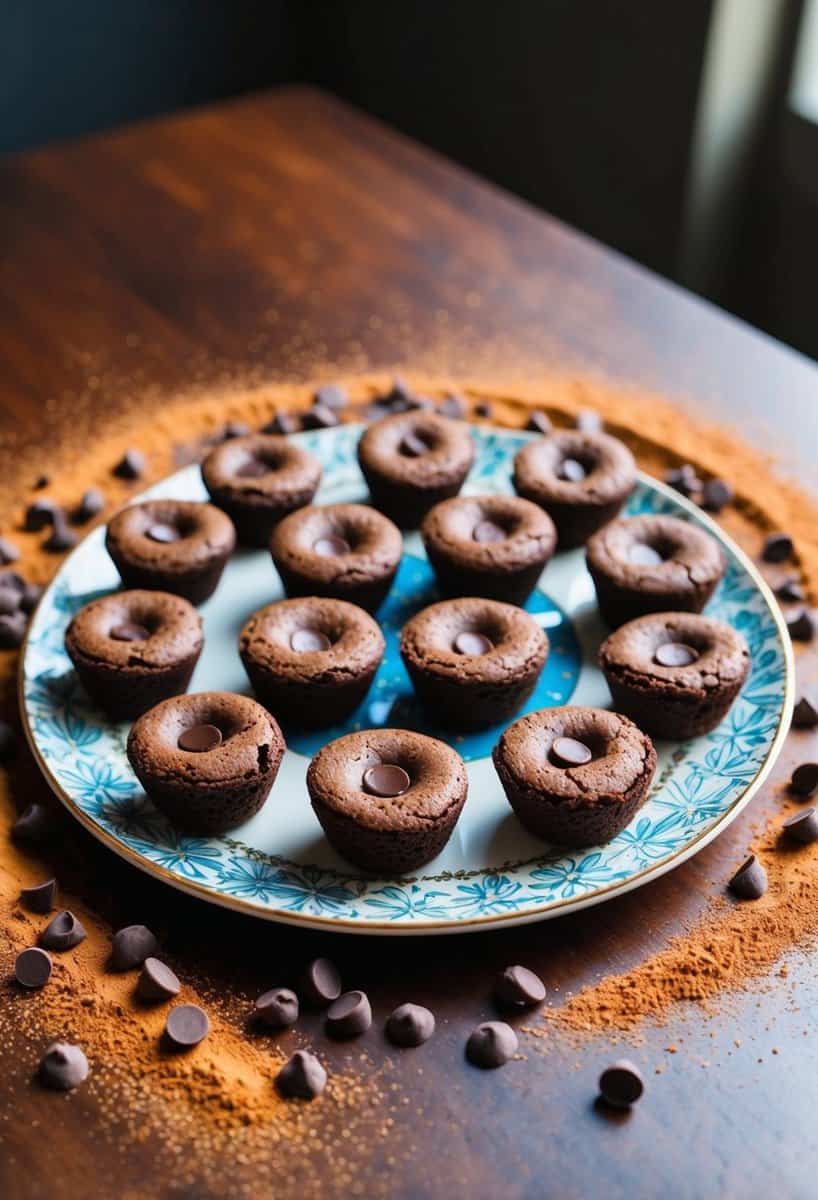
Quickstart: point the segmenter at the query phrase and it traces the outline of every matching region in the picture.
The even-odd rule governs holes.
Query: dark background
[[[321,85],[670,278],[679,278],[689,155],[713,0],[658,3],[654,0],[415,0],[410,6],[366,0],[0,0],[0,153],[12,152],[259,88],[295,81]],[[785,99],[801,0],[785,0],[788,37],[735,219],[728,262],[706,289],[711,298],[816,357],[818,334],[811,284],[818,266],[817,129],[787,111]]]

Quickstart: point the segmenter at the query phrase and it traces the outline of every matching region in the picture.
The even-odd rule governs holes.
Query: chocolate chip
[[[339,423],[339,419],[337,413],[323,404],[317,404],[303,415],[303,429],[322,429],[336,427]]]
[[[309,1006],[322,1009],[341,995],[341,978],[337,968],[331,961],[325,958],[317,958],[309,963],[303,973],[300,986],[302,998]]]
[[[222,431],[222,440],[230,440],[249,435],[251,431],[250,427],[244,422],[232,420],[227,422]]]
[[[638,1068],[628,1060],[620,1060],[604,1070],[599,1078],[599,1090],[604,1102],[617,1108],[628,1108],[640,1099],[644,1091],[644,1081]]]
[[[261,432],[280,435],[288,435],[298,432],[300,428],[300,417],[296,414],[285,412],[280,412],[275,414],[267,424],[263,426]]]
[[[89,1068],[86,1056],[80,1047],[67,1043],[55,1042],[50,1045],[40,1062],[39,1069],[40,1080],[44,1085],[57,1090],[70,1090],[82,1083],[88,1076]]]
[[[168,1039],[176,1048],[183,1049],[192,1047],[198,1044],[209,1034],[210,1024],[208,1016],[199,1006],[191,1004],[182,1004],[171,1009],[167,1018],[165,1030]]]
[[[343,386],[336,384],[326,384],[317,389],[313,397],[313,406],[322,407],[335,411],[343,409],[348,404],[348,395],[346,390]]]
[[[62,553],[75,547],[78,542],[78,535],[71,528],[63,511],[58,509],[54,515],[52,531],[43,543],[43,548],[50,553]]]
[[[26,586],[26,582],[18,572],[13,570],[0,571],[0,587],[4,588],[8,588],[22,594]]]
[[[142,477],[146,468],[146,461],[144,455],[137,449],[129,448],[113,469],[113,474],[120,478],[131,481],[136,480]]]
[[[276,1077],[276,1085],[281,1095],[287,1098],[295,1098],[311,1100],[319,1096],[324,1089],[327,1079],[326,1071],[317,1058],[307,1051],[299,1050],[283,1066]]]
[[[769,563],[780,563],[790,559],[794,550],[792,538],[784,532],[774,532],[767,536],[763,544],[761,555],[763,561]]]
[[[57,886],[56,879],[52,878],[44,882],[21,890],[21,899],[25,907],[30,911],[42,914],[49,912],[53,909],[56,896]]]
[[[270,465],[258,458],[250,458],[235,471],[235,476],[239,478],[253,478],[258,479],[270,474],[272,469]]]
[[[759,899],[767,890],[768,884],[766,872],[762,865],[752,853],[729,882],[729,888],[737,898],[749,900]]]
[[[73,520],[78,524],[83,524],[97,516],[105,509],[105,498],[100,490],[93,488],[87,490],[82,496],[73,513]]]
[[[603,422],[599,413],[594,410],[588,409],[577,412],[575,419],[575,427],[582,432],[598,432],[602,430],[603,426]]]
[[[377,764],[367,769],[363,776],[364,789],[372,795],[385,798],[393,798],[403,794],[408,790],[411,784],[410,777],[404,769],[394,764]]]
[[[794,794],[806,798],[813,794],[818,788],[818,762],[806,762],[796,767],[792,774],[789,784],[789,790]]]
[[[508,535],[505,529],[493,521],[487,519],[479,522],[474,528],[472,532],[472,539],[479,544],[494,543],[505,541]]]
[[[797,603],[804,600],[805,594],[803,589],[798,579],[794,577],[790,577],[779,585],[774,592],[777,598],[787,603]]]
[[[809,697],[804,695],[796,702],[793,712],[792,723],[795,728],[815,728],[818,724],[818,702],[814,701]]]
[[[585,467],[578,460],[571,458],[565,458],[559,465],[557,476],[564,481],[571,482],[581,482],[586,478],[587,474]]]
[[[684,496],[689,497],[698,492],[702,488],[701,480],[697,477],[695,469],[691,464],[684,464],[680,467],[668,469],[664,477],[666,483]]]
[[[467,413],[467,406],[463,397],[457,393],[452,393],[441,402],[439,408],[439,412],[443,415],[451,419],[463,419]]]
[[[86,938],[86,932],[80,921],[68,910],[63,910],[57,914],[41,933],[39,940],[41,946],[48,950],[63,951],[70,949],[81,943]]]
[[[361,1035],[372,1025],[372,1016],[370,1003],[365,993],[358,990],[353,990],[342,995],[331,1003],[326,1015],[326,1031],[335,1038],[348,1038]]]
[[[484,401],[476,404],[474,408],[474,413],[478,418],[485,419],[490,419],[493,415],[493,406],[489,401]]]
[[[699,652],[692,647],[682,642],[667,642],[661,644],[654,653],[654,661],[659,665],[671,668],[689,666],[700,658]]]
[[[24,529],[29,532],[39,532],[53,524],[58,507],[53,501],[45,498],[40,498],[29,504],[26,510],[24,520]]]
[[[205,723],[192,726],[182,732],[177,741],[178,748],[191,753],[200,753],[207,752],[217,747],[222,743],[223,737],[220,729],[214,725]]]
[[[47,983],[52,973],[52,961],[50,955],[44,950],[37,947],[30,947],[20,952],[15,959],[14,973],[17,983],[21,986],[28,989],[39,989]]]
[[[31,614],[36,607],[44,592],[44,588],[40,585],[33,583],[27,583],[20,597],[19,605],[21,610],[27,614]]]
[[[33,486],[33,490],[41,490],[44,488],[49,486],[51,482],[51,477],[46,474],[41,474],[36,480]]]
[[[319,538],[313,543],[313,550],[321,556],[330,557],[345,555],[351,552],[351,546],[344,538],[334,535],[331,535]]]
[[[305,628],[294,631],[290,638],[290,646],[295,652],[302,653],[325,651],[331,648],[332,643],[324,633],[316,629]]]
[[[550,747],[549,756],[555,765],[567,768],[584,765],[592,760],[593,754],[590,748],[584,743],[576,739],[568,737],[557,737]]]
[[[17,745],[17,739],[13,728],[8,722],[0,721],[0,764],[5,764],[11,761],[15,756]]]
[[[428,1008],[410,1003],[406,1003],[396,1008],[387,1019],[385,1030],[387,1036],[393,1044],[403,1047],[416,1047],[430,1039],[435,1030],[435,1017]]]
[[[546,413],[541,410],[534,410],[529,416],[526,428],[531,431],[546,435],[550,433],[552,429],[552,422]]]
[[[257,1000],[255,1006],[256,1015],[267,1025],[273,1028],[285,1028],[293,1025],[297,1021],[299,1014],[298,998],[294,992],[286,988],[276,988],[263,993]]]
[[[730,484],[723,479],[715,478],[705,482],[702,489],[701,504],[708,512],[719,513],[734,499],[734,493]]]
[[[429,452],[430,448],[429,444],[418,434],[410,430],[403,437],[399,445],[399,449],[402,454],[409,457],[420,457]]]
[[[542,1002],[545,998],[546,990],[542,981],[534,972],[523,966],[509,966],[501,972],[495,980],[494,995],[497,1002],[500,1006],[514,1008],[531,1007]]]
[[[661,565],[664,561],[662,555],[653,547],[646,543],[636,542],[630,548],[628,554],[628,559],[631,564],[642,567],[653,567]]]
[[[8,587],[0,587],[0,616],[15,614],[21,607],[22,594]]]
[[[165,964],[154,957],[147,957],[143,964],[137,984],[137,993],[143,1000],[153,1003],[163,1002],[172,998],[178,994],[181,988],[180,981],[174,972]]]
[[[809,844],[818,840],[818,814],[815,808],[811,807],[788,818],[782,823],[782,830],[786,837],[801,844]]]
[[[815,633],[815,623],[811,614],[808,610],[804,609],[798,615],[787,622],[787,629],[792,640],[807,642],[811,641],[814,637]]]
[[[41,843],[48,840],[56,834],[58,826],[51,809],[38,802],[32,802],[23,811],[12,825],[11,834],[16,841],[34,844]]]
[[[155,954],[158,949],[158,943],[154,934],[144,925],[137,924],[123,927],[114,934],[109,964],[113,971],[126,971],[142,965],[147,958]]]
[[[19,551],[16,546],[4,537],[0,537],[0,565],[6,565],[18,561],[20,556]]]
[[[478,1025],[469,1036],[466,1047],[466,1056],[473,1065],[486,1069],[498,1068],[508,1062],[516,1054],[519,1043],[515,1032],[506,1022],[490,1021]]]
[[[180,534],[178,530],[169,524],[159,522],[150,526],[146,531],[145,536],[153,542],[161,544],[170,544],[180,540]]]
[[[150,630],[139,624],[134,622],[123,622],[110,629],[108,636],[113,640],[125,642],[139,642],[148,640],[151,636]]]
[[[25,639],[27,625],[26,614],[21,611],[14,613],[0,616],[0,649],[16,649],[20,647]]]
[[[469,656],[480,656],[490,652],[494,649],[494,643],[486,636],[478,632],[470,631],[462,631],[454,638],[453,648],[457,654]]]

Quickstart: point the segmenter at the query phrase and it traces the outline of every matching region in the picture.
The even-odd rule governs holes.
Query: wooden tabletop
[[[113,380],[133,390],[155,384],[155,402],[192,382],[306,375],[328,361],[356,366],[403,363],[456,373],[497,364],[568,363],[675,394],[727,418],[763,413],[772,394],[787,407],[785,425],[815,417],[818,374],[808,362],[318,92],[289,89],[11,159],[0,170],[0,353],[0,419],[21,445],[48,451],[72,421],[102,428],[117,416]],[[815,962],[795,957],[786,980],[777,977],[704,1013],[675,1012],[666,1027],[645,1026],[642,1044],[630,1052],[648,1075],[648,1094],[631,1116],[613,1121],[594,1106],[596,1075],[618,1052],[605,1036],[579,1044],[552,1030],[546,1043],[526,1042],[524,1060],[493,1074],[464,1069],[461,1046],[474,1023],[491,1015],[487,986],[496,969],[520,960],[540,971],[555,997],[639,961],[693,919],[740,858],[768,801],[762,798],[714,844],[660,882],[586,913],[512,931],[419,940],[342,939],[283,930],[263,944],[283,962],[328,951],[363,988],[381,1015],[408,996],[433,1008],[441,1025],[434,1056],[390,1069],[408,1099],[399,1137],[411,1150],[395,1169],[384,1146],[360,1154],[356,1182],[360,1195],[509,1197],[668,1196],[812,1195],[818,1138],[813,1112],[818,1045],[814,1030],[817,999]],[[156,1171],[153,1148],[96,1140],[94,1103],[79,1092],[61,1106],[0,1070],[0,1193],[13,1198],[178,1195]],[[88,840],[86,893],[110,920],[160,918],[188,965],[218,985],[259,990],[270,978],[258,964],[258,924],[171,892],[120,863]],[[232,1164],[209,1164],[207,1179],[187,1195],[231,1195]],[[92,419],[73,404],[96,377],[102,399]],[[377,1068],[388,1051],[374,1035],[366,1046]],[[786,778],[795,752],[786,749],[775,775]],[[348,1065],[350,1052],[339,1048],[330,1059]],[[328,1165],[324,1196],[337,1194]]]

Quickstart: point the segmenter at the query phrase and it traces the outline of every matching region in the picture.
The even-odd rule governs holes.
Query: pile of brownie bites
[[[126,588],[93,601],[75,615],[66,633],[66,648],[88,694],[111,718],[132,720],[127,756],[147,794],[178,828],[196,834],[217,835],[247,821],[267,801],[286,747],[276,716],[295,726],[330,727],[357,708],[369,690],[385,650],[375,613],[388,594],[403,555],[402,529],[419,529],[443,599],[414,614],[401,631],[400,652],[418,698],[441,728],[462,732],[508,723],[493,750],[494,765],[511,807],[528,831],[550,843],[576,847],[608,841],[626,826],[648,795],[657,760],[651,737],[686,739],[710,730],[723,718],[747,676],[750,655],[742,637],[728,625],[700,614],[726,568],[719,544],[698,526],[669,516],[618,516],[636,481],[635,461],[625,445],[595,427],[543,432],[515,455],[512,494],[460,495],[476,451],[467,425],[426,407],[408,407],[366,427],[357,452],[371,502],[313,505],[322,467],[303,447],[275,433],[235,437],[215,447],[203,462],[201,473],[212,503],[158,499],[132,504],[109,521],[106,545]],[[348,862],[386,877],[414,871],[444,849],[467,798],[467,774],[461,756],[447,743],[411,730],[378,728],[348,734],[325,745],[309,764],[307,784],[313,808],[329,842]],[[549,654],[548,636],[522,607],[555,551],[584,545],[601,615],[613,631],[598,652],[615,711],[572,706],[550,708],[513,718],[532,693]],[[237,543],[269,550],[287,597],[252,614],[240,634],[238,650],[257,699],[227,692],[185,693],[204,642],[197,606],[212,594]],[[328,963],[314,964],[306,992],[337,1002],[328,1019],[356,1027],[368,1019],[358,992],[340,998]],[[491,1021],[474,1033],[468,1055],[481,1066],[498,1066],[517,1050],[511,1027]],[[279,1083],[298,1095],[314,1095],[323,1085],[318,1061],[302,1053]],[[500,989],[509,1004],[541,1000],[539,980],[522,968],[513,968]],[[395,1040],[416,1043],[431,1033],[425,1011],[411,1005],[395,1023]],[[281,988],[261,999],[272,1023],[288,1024],[294,995]]]

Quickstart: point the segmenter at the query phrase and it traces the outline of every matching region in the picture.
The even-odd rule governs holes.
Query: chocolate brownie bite
[[[599,661],[611,692],[615,708],[633,719],[642,730],[658,738],[684,740],[709,732],[723,719],[742,688],[750,668],[749,649],[742,635],[724,622],[693,613],[661,613],[643,616],[627,623],[610,635],[600,648]]]
[[[523,606],[556,548],[557,534],[551,518],[538,506],[519,497],[504,495],[457,496],[438,504],[423,518],[421,537],[441,591],[445,596],[480,596]]]
[[[401,560],[403,545],[400,532],[392,522],[375,509],[364,505],[343,503],[334,505],[306,507],[286,517],[275,529],[271,543],[272,557],[288,597],[317,596],[346,600],[374,613],[386,597]]]
[[[675,517],[660,515],[642,515],[613,521],[590,539],[586,554],[587,565],[595,586],[600,613],[609,626],[616,627],[639,616],[655,612],[702,612],[725,571],[725,557],[717,541],[700,527]]]
[[[314,810],[330,843],[341,856],[365,870],[390,875],[412,872],[438,855],[447,844],[466,799],[468,784],[464,763],[455,750],[436,739],[406,730],[378,729],[346,735],[326,745],[311,762],[307,774],[307,785]]]
[[[636,483],[636,465],[630,450],[620,441],[604,433],[577,429],[560,431],[532,441],[519,450],[514,459],[513,484],[519,495],[539,505],[550,515],[557,529],[559,549],[574,548],[586,542],[589,537],[617,515]]]
[[[65,634],[65,648],[87,693],[96,704],[115,720],[133,719],[162,700],[186,691],[203,646],[202,621],[190,602],[179,596],[158,591],[133,590],[114,593],[88,603],[74,615]]]
[[[549,639],[532,617],[519,607],[488,599],[470,597],[448,600],[428,606],[409,620],[401,631],[400,652],[418,698],[440,723],[449,729],[468,730],[486,728],[512,717],[531,695],[548,656]]]
[[[223,512],[208,503],[168,499],[156,499],[134,504],[117,513],[107,525],[106,547],[126,587],[172,592],[198,605],[208,599],[216,589],[227,561],[235,547],[236,535],[231,521]]]
[[[288,723],[304,727],[323,728],[342,720],[363,701],[383,657],[385,644],[380,628],[373,618],[358,606],[341,600],[316,597],[302,597],[271,604],[254,613],[242,630],[239,641],[241,658],[256,695],[265,706]]]
[[[202,478],[214,504],[226,512],[235,525],[240,542],[248,546],[268,547],[273,529],[284,516],[312,502],[320,482],[322,471],[319,462],[302,447],[282,436],[257,434],[230,440],[213,449],[202,464]]]
[[[249,820],[263,806],[277,775],[286,745],[275,719],[256,701],[234,693],[206,692],[170,698],[144,713],[131,728],[126,751],[137,778],[152,801],[178,827],[188,833],[207,836],[221,834]]]
[[[415,529],[430,509],[438,502],[458,494],[475,459],[475,446],[468,427],[433,412],[421,410],[395,414],[373,424],[363,433],[358,446],[358,460],[367,483],[374,506],[386,514],[402,528]]]
[[[506,730],[493,750],[493,761],[509,803],[526,829],[549,842],[576,847],[606,843],[623,830],[647,798],[656,767],[657,757],[651,739],[626,717],[601,709],[567,706],[533,712],[520,718]]]

